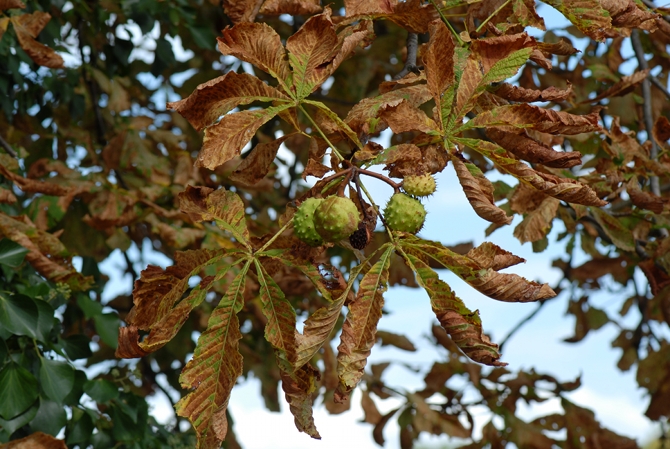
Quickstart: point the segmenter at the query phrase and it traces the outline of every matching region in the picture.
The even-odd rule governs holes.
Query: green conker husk
[[[335,196],[330,196],[324,200],[316,209],[314,213],[314,223],[316,231],[326,242],[337,242],[350,236],[353,232],[357,230],[360,222],[360,218],[358,209],[353,201],[347,198]]]
[[[302,203],[297,210],[293,218],[294,234],[301,240],[311,246],[321,246],[324,242],[320,235],[316,232],[314,221],[314,215],[315,211],[324,200],[320,198],[309,198]]]
[[[386,223],[391,230],[407,232],[415,235],[422,227],[424,223],[426,215],[426,210],[419,200],[413,198],[403,193],[396,193],[391,198],[387,204],[384,211],[384,216]]]

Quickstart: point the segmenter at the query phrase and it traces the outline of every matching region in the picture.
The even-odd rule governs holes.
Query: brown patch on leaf
[[[279,15],[283,14],[298,15],[311,15],[316,14],[322,11],[319,0],[266,0],[263,4],[260,10],[260,14],[267,15]]]
[[[534,242],[540,240],[546,236],[551,229],[552,222],[556,215],[560,203],[557,199],[550,197],[546,197],[535,210],[531,211],[524,217],[523,221],[518,224],[514,231],[514,235],[522,244],[528,242]]]
[[[25,9],[26,5],[20,0],[0,0],[0,11],[2,10],[13,9],[13,8],[20,9]]]
[[[35,432],[28,436],[20,439],[14,440],[0,446],[3,449],[68,449],[64,441],[42,432]],[[2,8],[2,3],[0,3],[0,11]],[[25,8],[25,4],[21,7]]]
[[[561,101],[570,98],[573,94],[572,84],[568,83],[568,87],[565,89],[559,89],[553,86],[550,87],[543,90],[529,89],[512,85],[508,83],[503,83],[492,92],[495,94],[510,101],[521,102],[533,102],[540,101],[544,102],[549,101]]]
[[[30,14],[24,14],[15,16],[10,19],[14,27],[20,46],[30,57],[33,61],[39,65],[51,68],[62,68],[64,63],[63,58],[52,49],[40,43],[35,39],[51,18],[50,14],[40,11],[36,11]]]
[[[476,261],[481,266],[488,269],[489,268],[496,271],[510,267],[526,261],[524,259],[509,252],[490,242],[485,242],[477,247],[472,249],[465,254],[468,257]]]
[[[255,18],[259,11],[261,6],[265,0],[223,0],[224,13],[229,17],[234,24],[242,22],[254,22]]]
[[[659,145],[663,146],[670,138],[670,120],[664,116],[660,116],[654,124],[652,132],[654,138]]]
[[[438,104],[441,95],[454,81],[454,62],[453,64],[455,45],[451,33],[446,26],[440,19],[430,24],[430,42],[423,58],[428,88]]]
[[[167,108],[172,109],[179,113],[190,122],[193,127],[200,130],[214,122],[221,116],[226,114],[237,106],[249,104],[255,101],[263,101],[268,102],[278,99],[289,99],[285,95],[276,89],[266,84],[256,77],[245,73],[239,74],[231,71],[224,75],[199,85],[193,93],[188,97],[179,101],[167,103]]]
[[[0,188],[0,203],[11,204],[15,203],[17,200],[16,196],[9,190],[5,188],[1,187]]]
[[[263,179],[269,172],[280,146],[290,135],[285,135],[271,142],[258,144],[251,152],[236,168],[229,178],[231,181],[240,183],[246,185],[252,185],[257,183]]]
[[[662,198],[657,196],[652,193],[643,191],[640,187],[636,178],[632,177],[626,185],[626,190],[628,193],[633,204],[638,207],[649,210],[657,214],[662,214],[666,205],[666,201]]]
[[[542,51],[543,53],[551,55],[570,56],[581,51],[573,47],[569,39],[561,37],[558,42],[552,43],[538,42],[537,45],[538,49]]]

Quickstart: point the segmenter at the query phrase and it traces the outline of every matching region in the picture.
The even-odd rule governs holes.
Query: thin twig
[[[444,14],[437,5],[435,1],[436,0],[429,0],[440,16],[441,19],[450,30],[458,42],[461,47],[465,44],[464,43],[460,36],[455,30]]]
[[[475,31],[477,33],[479,33],[484,26],[494,17],[505,7],[509,4],[511,0],[508,0],[501,4],[499,8],[495,11],[483,22],[479,25]]]
[[[394,80],[398,80],[404,77],[410,72],[417,73],[419,70],[416,64],[417,60],[418,40],[418,34],[410,32],[407,37],[407,56],[406,61],[402,70],[393,77]]]
[[[654,161],[658,156],[658,147],[652,135],[653,126],[654,122],[653,117],[652,102],[651,83],[649,79],[645,78],[642,83],[643,96],[644,100],[643,108],[645,125],[648,139],[651,143],[650,158]],[[639,30],[633,29],[631,36],[631,41],[640,69],[645,70],[649,68],[648,64],[645,58],[644,50],[640,39]],[[660,182],[658,176],[650,176],[650,188],[652,193],[657,196],[661,196]],[[668,231],[664,229],[660,229],[662,237],[668,237]]]
[[[541,300],[538,304],[537,308],[533,312],[523,319],[512,329],[510,331],[507,335],[502,341],[499,345],[499,350],[502,352],[504,346],[511,337],[524,325],[536,316],[542,308],[546,302],[546,300]]]
[[[650,74],[649,76],[648,74],[648,78],[651,82],[653,84],[660,90],[661,90],[668,99],[670,99],[670,93],[660,80]]]
[[[0,145],[7,153],[13,157],[13,158],[18,159],[18,155],[13,149],[8,142],[6,142],[0,135]]]

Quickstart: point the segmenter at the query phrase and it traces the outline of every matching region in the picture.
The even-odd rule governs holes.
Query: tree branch
[[[13,157],[13,158],[18,159],[18,155],[13,149],[10,144],[3,139],[1,135],[0,138],[0,145],[7,153]]]
[[[410,72],[417,73],[419,69],[416,64],[417,57],[418,43],[418,33],[408,33],[407,42],[407,56],[405,64],[402,70],[393,77],[394,80],[398,80],[404,77]]]

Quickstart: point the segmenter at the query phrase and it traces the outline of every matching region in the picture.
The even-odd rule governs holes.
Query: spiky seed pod
[[[436,189],[436,182],[434,177],[428,173],[416,176],[408,176],[404,178],[403,184],[403,188],[408,194],[419,197],[423,197],[428,196],[434,193]]]
[[[336,242],[349,237],[353,232],[357,230],[360,222],[359,212],[354,202],[350,199],[336,196],[330,196],[323,201],[316,209],[314,215],[314,222],[317,233],[327,242]]]
[[[426,210],[420,201],[402,193],[396,193],[391,198],[387,204],[384,211],[384,217],[387,224],[390,229],[396,231],[401,231],[415,234],[420,230],[424,223],[426,215]]]
[[[320,198],[309,198],[300,205],[294,216],[294,234],[301,240],[311,246],[321,246],[324,242],[320,235],[316,232],[314,221],[314,212],[324,200]]]

